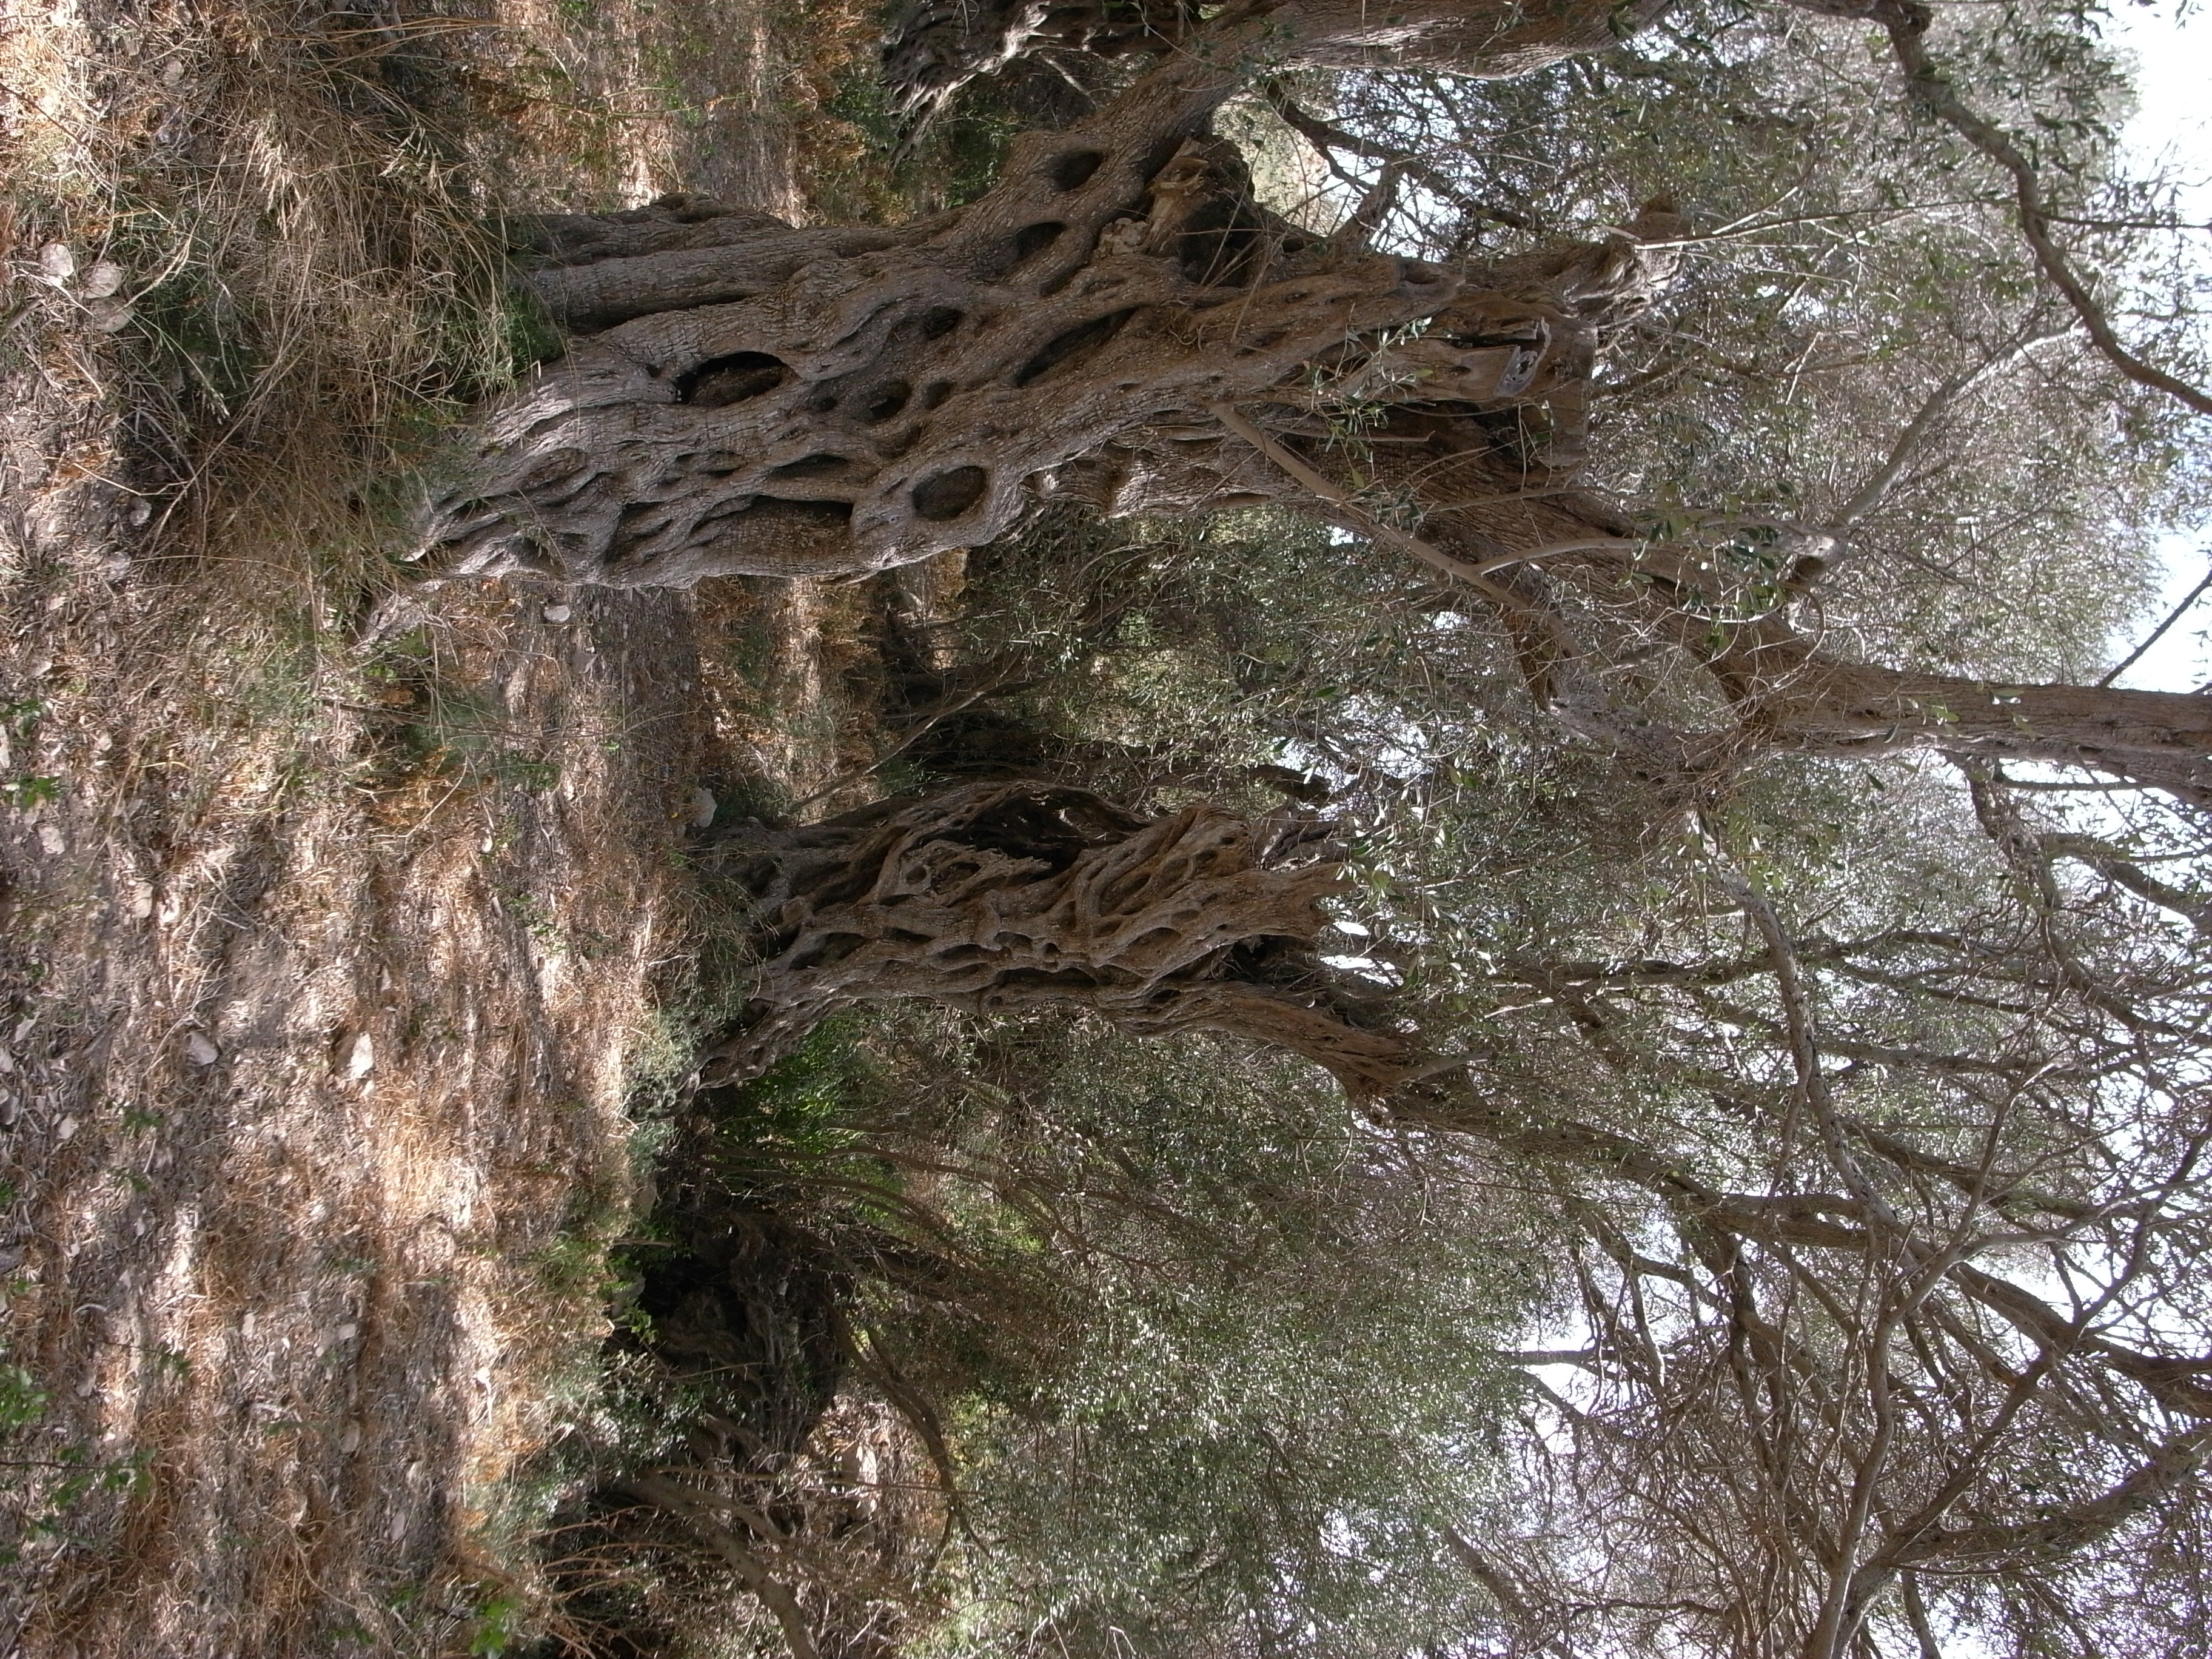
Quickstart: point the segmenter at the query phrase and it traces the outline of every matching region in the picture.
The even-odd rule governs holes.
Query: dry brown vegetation
[[[814,182],[851,203],[880,191],[856,130],[821,108],[870,25],[859,8],[532,3],[318,9],[215,0],[11,12],[0,40],[9,167],[0,574],[0,1170],[10,1447],[0,1521],[0,1650],[82,1655],[462,1650],[505,1618],[523,1561],[513,1471],[542,1441],[563,1389],[586,1386],[603,1322],[604,1255],[635,1199],[637,1088],[670,1066],[696,916],[683,852],[703,782],[808,793],[842,766],[835,662],[824,668],[818,614],[853,601],[798,590],[611,598],[501,584],[453,592],[363,645],[361,623],[388,586],[395,489],[459,398],[509,373],[527,330],[503,298],[495,221],[523,205],[632,204],[679,180],[781,213],[805,213],[794,147],[850,162]],[[690,690],[703,658],[720,695],[703,705]]]

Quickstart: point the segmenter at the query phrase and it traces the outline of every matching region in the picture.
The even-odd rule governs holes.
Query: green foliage
[[[473,1611],[467,1653],[483,1659],[500,1659],[516,1641],[526,1609],[521,1599],[512,1591],[503,1591],[490,1597]]]
[[[775,1066],[749,1085],[716,1120],[717,1147],[741,1164],[772,1172],[837,1155],[851,1146],[854,1137],[847,1115],[853,1101],[873,1079],[876,1069],[855,1037],[853,1019],[847,1018],[823,1021]]]
[[[1308,1067],[1201,1038],[1143,1043],[1102,1026],[962,1022],[895,1009],[842,1037],[878,1056],[872,1079],[843,1073],[842,1109],[866,1149],[896,1169],[926,1158],[933,1178],[871,1219],[969,1271],[957,1294],[893,1277],[863,1280],[863,1318],[945,1414],[969,1522],[946,1593],[957,1610],[926,1650],[948,1653],[1271,1651],[1290,1641],[1315,1654],[1395,1654],[1423,1631],[1462,1621],[1471,1592],[1438,1568],[1443,1525],[1494,1478],[1492,1420],[1511,1385],[1492,1353],[1525,1311],[1540,1276],[1513,1211],[1442,1149],[1378,1137]]]
[[[33,1425],[44,1416],[48,1397],[28,1370],[14,1363],[0,1363],[0,1434]]]

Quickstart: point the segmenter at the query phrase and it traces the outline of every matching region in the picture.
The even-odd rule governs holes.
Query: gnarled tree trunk
[[[1339,884],[1339,860],[1324,823],[1301,814],[1245,820],[1204,805],[1149,821],[1083,790],[1027,782],[969,786],[921,801],[889,801],[823,825],[757,832],[726,849],[757,902],[756,990],[743,1016],[705,1054],[698,1081],[709,1088],[756,1077],[830,1012],[864,1001],[911,996],[986,1012],[1053,1006],[1087,1008],[1142,1034],[1200,1027],[1229,1031],[1316,1058],[1358,1094],[1381,1092],[1405,1073],[1403,1039],[1361,1026],[1358,1005],[1310,955],[1310,940],[1325,924],[1319,901]]]
[[[715,574],[828,575],[869,572],[994,538],[1041,495],[1073,492],[1139,501],[1194,428],[1218,434],[1215,410],[1255,398],[1287,399],[1324,423],[1337,407],[1414,401],[1511,419],[1514,432],[1573,427],[1609,305],[1650,285],[1626,240],[1462,272],[1300,231],[1257,206],[1235,148],[1203,136],[1209,116],[1252,67],[1372,35],[1352,14],[1285,7],[1241,27],[1216,29],[1073,131],[1018,140],[1000,185],[971,206],[905,228],[795,228],[768,216],[679,198],[611,218],[550,218],[535,228],[532,286],[554,319],[584,337],[520,391],[489,410],[461,487],[434,503],[419,556],[431,578],[526,570],[617,586],[684,586]],[[1517,11],[1480,14],[1503,31]]]
[[[1041,498],[1076,498],[1113,514],[1280,501],[1372,525],[1314,483],[1344,465],[1331,446],[1347,408],[1361,410],[1368,489],[1424,503],[1423,544],[1461,571],[1498,569],[1482,591],[1508,614],[1539,694],[1571,710],[1576,641],[1546,585],[1560,578],[1671,635],[1709,666],[1740,716],[1730,733],[1674,744],[1692,769],[1765,749],[1843,751],[1921,744],[2092,765],[2212,800],[2205,706],[2194,700],[2081,687],[1992,687],[1829,659],[1776,616],[1718,626],[1614,507],[1572,490],[1592,369],[1606,331],[1648,302],[1668,270],[1678,221],[1658,210],[1632,234],[1455,272],[1298,230],[1257,206],[1234,148],[1204,135],[1212,112],[1255,71],[1292,64],[1436,60],[1510,75],[1604,44],[1657,8],[1361,6],[1314,0],[1216,19],[1097,116],[1066,133],[1018,141],[1000,185],[970,207],[906,228],[794,228],[767,216],[676,198],[629,215],[542,221],[530,281],[550,313],[580,336],[567,356],[489,411],[463,487],[434,504],[420,556],[430,578],[524,570],[617,586],[685,586],[713,574],[855,575],[992,540]]]

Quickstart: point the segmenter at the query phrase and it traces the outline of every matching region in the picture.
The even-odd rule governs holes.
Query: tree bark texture
[[[698,1077],[702,1087],[738,1084],[759,1074],[829,1013],[863,1001],[911,996],[979,1012],[1017,1012],[1046,1006],[1085,1007],[1141,1034],[1199,1027],[1225,1030],[1317,1059],[1358,1094],[1381,1092],[1405,1073],[1406,1043],[1394,1033],[1362,1029],[1356,1007],[1310,954],[1308,944],[1326,923],[1319,902],[1340,883],[1340,860],[1325,823],[1302,814],[1243,820],[1205,805],[1148,821],[1084,790],[1026,782],[965,787],[921,801],[891,801],[823,825],[758,832],[729,848],[741,881],[757,898],[756,991],[742,1017],[706,1054]]]
[[[1168,62],[1076,130],[1018,140],[1000,185],[971,206],[903,228],[796,228],[769,216],[680,198],[610,218],[549,218],[535,226],[532,289],[556,320],[586,337],[487,414],[459,487],[433,503],[418,557],[431,579],[525,570],[614,586],[685,586],[716,574],[832,575],[869,573],[996,538],[1042,495],[1073,492],[1139,505],[1191,428],[1217,433],[1209,408],[1259,398],[1287,398],[1323,422],[1335,408],[1418,403],[1505,416],[1539,434],[1574,424],[1603,327],[1624,299],[1648,291],[1650,274],[1628,240],[1462,272],[1300,231],[1258,207],[1234,146],[1203,136],[1208,117],[1262,56],[1314,46],[1294,29],[1308,13],[1287,8]],[[1336,41],[1365,39],[1347,12]]]
[[[1937,749],[1995,760],[2087,767],[2147,784],[2212,807],[2212,696],[2081,684],[2001,682],[1893,668],[1833,656],[1792,623],[1786,601],[1762,616],[1717,618],[1705,595],[1711,580],[1692,553],[1640,538],[1634,520],[1614,504],[1573,485],[1579,453],[1564,434],[1540,453],[1505,441],[1487,416],[1407,404],[1364,433],[1364,494],[1378,503],[1401,498],[1422,504],[1419,537],[1466,572],[1486,572],[1489,599],[1515,637],[1533,694],[1580,732],[1612,745],[1653,774],[1718,774],[1765,753],[1864,755],[1905,749]],[[1674,645],[1705,667],[1729,705],[1733,723],[1717,732],[1667,732],[1612,702],[1598,683],[1607,647],[1583,632],[1591,604],[1614,624]],[[1231,438],[1192,431],[1172,467],[1155,456],[1149,500],[1098,503],[1170,511],[1202,499],[1266,500],[1338,517],[1306,483]],[[1323,430],[1292,409],[1252,412],[1275,433],[1279,448],[1308,471],[1345,475]],[[1603,284],[1601,250],[1592,250],[1580,266],[1561,258],[1547,281],[1564,294]],[[1647,272],[1658,264],[1653,250],[1631,251]]]
[[[882,50],[881,76],[895,113],[909,122],[926,118],[969,82],[999,71],[1018,58],[1038,56],[1064,59],[1068,53],[1113,59],[1136,52],[1163,49],[1183,39],[1198,21],[1197,8],[1185,0],[915,0],[895,21]]]
[[[1781,653],[1770,647],[1741,708],[1744,720],[1738,740],[1748,747],[1841,756],[1905,747],[1934,748],[1991,759],[2087,767],[2149,784],[2201,806],[2212,807],[2212,697],[2190,694],[2057,684],[2010,684],[1914,672],[1833,660],[1806,647]]]
[[[1469,4],[1436,0],[1373,6],[1352,0],[1309,0],[1309,3],[1237,8],[1224,21],[1232,27],[1258,19],[1273,25],[1268,40],[1285,62],[1308,67],[1353,69],[1411,68],[1443,70],[1484,78],[1508,78],[1537,71],[1572,55],[1605,50],[1656,20],[1668,7],[1650,0],[1610,6],[1583,0],[1540,0],[1518,4]],[[1188,0],[915,0],[896,21],[883,52],[883,76],[895,109],[909,118],[933,112],[959,88],[1025,55],[1114,57],[1140,52],[1167,52],[1182,49],[1200,29],[1199,8]]]

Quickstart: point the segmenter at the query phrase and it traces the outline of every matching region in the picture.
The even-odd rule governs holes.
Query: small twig
[[[774,1575],[757,1553],[714,1516],[713,1509],[731,1507],[708,1493],[700,1492],[656,1474],[641,1474],[619,1483],[612,1489],[678,1518],[712,1551],[727,1563],[775,1617],[793,1659],[819,1659],[819,1652],[801,1607],[792,1590]]]
[[[1444,574],[1471,584],[1499,605],[1518,607],[1518,600],[1484,578],[1486,571],[1500,563],[1512,563],[1532,555],[1516,555],[1509,559],[1479,563],[1457,557],[1412,534],[1385,523],[1363,507],[1348,490],[1316,470],[1225,401],[1204,405],[1226,429],[1255,448],[1270,462],[1329,506],[1343,527],[1408,554]]]
[[[2068,336],[2065,331],[2024,337],[1974,368],[1948,379],[1930,393],[1893,444],[1882,464],[1866,479],[1825,529],[1835,540],[1842,541],[1850,529],[1881,506],[1911,459],[1954,403],[1988,376],[2019,360],[2038,347]]]
[[[945,719],[962,711],[1001,688],[1003,682],[986,682],[951,706],[933,711],[903,739],[866,766],[841,772],[817,791],[791,805],[786,814],[797,812],[877,772],[915,744]]]
[[[1461,185],[1410,151],[1397,150],[1356,136],[1302,109],[1279,82],[1269,82],[1262,94],[1283,120],[1314,146],[1334,174],[1348,185],[1357,188],[1363,183],[1336,162],[1334,152],[1340,149],[1383,165],[1386,173],[1394,170],[1472,216],[1527,232],[1536,226],[1527,217],[1488,206],[1474,199]]]
[[[2207,574],[2191,592],[2129,655],[2097,681],[2094,685],[2099,689],[2109,688],[2119,676],[2136,665],[2196,604],[2212,586],[2212,570]]]

